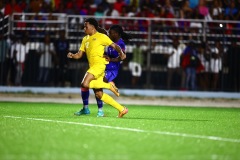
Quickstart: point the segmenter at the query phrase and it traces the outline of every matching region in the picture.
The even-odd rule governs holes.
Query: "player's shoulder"
[[[125,46],[125,42],[121,39],[120,39],[115,43],[121,46]]]
[[[85,35],[82,40],[83,41],[89,39],[89,35]]]
[[[107,35],[99,32],[97,32],[97,36],[104,37],[109,37]]]

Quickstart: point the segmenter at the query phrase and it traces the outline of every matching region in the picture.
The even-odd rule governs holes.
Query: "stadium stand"
[[[37,2],[33,0],[28,3],[24,1],[11,0],[10,2],[4,1],[0,4],[1,10],[1,33],[9,44],[13,43],[11,37],[15,36],[17,41],[21,41],[23,37],[28,37],[27,45],[29,49],[24,67],[23,80],[22,86],[38,86],[37,79],[38,66],[39,56],[37,52],[39,44],[42,43],[46,34],[50,35],[52,44],[58,39],[60,31],[64,30],[67,38],[70,44],[69,50],[73,52],[77,51],[84,35],[82,28],[82,23],[85,18],[93,16],[98,19],[99,23],[103,28],[108,29],[111,24],[121,24],[127,32],[131,33],[132,37],[131,41],[127,46],[128,59],[124,63],[119,77],[116,82],[119,87],[131,88],[131,74],[128,67],[128,63],[132,57],[132,49],[136,42],[141,43],[141,46],[145,53],[143,69],[143,73],[138,85],[139,88],[154,89],[189,90],[186,83],[184,86],[180,83],[185,74],[174,74],[172,80],[170,89],[167,86],[167,73],[168,69],[167,65],[169,57],[172,56],[173,46],[173,39],[178,39],[180,43],[178,47],[183,47],[188,45],[190,41],[194,41],[198,56],[205,69],[196,72],[196,88],[193,90],[222,91],[227,91],[240,92],[240,74],[239,69],[240,59],[238,55],[240,34],[239,22],[240,16],[239,2],[226,3],[226,1],[208,0],[199,0],[198,4],[194,6],[190,1],[171,0],[166,1],[156,0],[123,1],[119,0],[115,1],[98,0],[92,1],[65,1],[61,0],[47,1],[41,0]],[[79,61],[68,61],[66,75],[66,79],[65,86],[75,87],[80,85],[82,74],[87,67],[86,59]],[[10,84],[10,69],[8,73],[1,73],[1,85],[16,85],[13,79]],[[55,83],[54,74],[50,74],[52,75],[47,86],[59,86]],[[56,61],[53,61],[52,73],[58,70]],[[179,63],[179,67],[184,71],[184,68]],[[11,59],[11,56],[7,56],[6,60]],[[216,48],[216,43],[221,44]],[[8,60],[5,65],[10,65]]]

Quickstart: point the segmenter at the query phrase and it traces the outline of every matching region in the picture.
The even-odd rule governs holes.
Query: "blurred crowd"
[[[210,19],[225,20],[239,20],[240,16],[240,0],[0,0],[0,6],[1,14],[6,15],[12,14],[14,11],[19,13],[23,12],[44,13],[63,13],[77,15],[85,15],[106,16],[110,16],[117,17],[115,16],[134,17],[148,17],[171,18],[196,19],[205,19],[212,20]]]
[[[170,39],[170,43],[151,42],[152,48],[144,49],[145,44],[140,40],[148,38],[139,34],[135,38],[139,40],[131,44],[133,48],[131,52],[132,56],[128,61],[128,72],[130,71],[132,77],[130,87],[142,87],[145,82],[143,76],[146,77],[146,67],[147,53],[151,53],[151,68],[155,65],[155,60],[158,66],[158,70],[161,70],[161,61],[165,60],[164,68],[166,69],[162,77],[165,77],[163,84],[160,88],[168,89],[199,90],[223,90],[223,86],[227,86],[231,91],[240,91],[240,48],[237,44],[239,38],[234,40],[225,35],[240,34],[240,23],[226,23],[224,33],[221,29],[221,35],[225,36],[220,39],[217,37],[203,41],[202,37],[198,36],[161,36],[158,31],[156,35],[151,35],[156,39]],[[97,17],[105,16],[118,17],[125,17],[174,18],[178,18],[178,21],[153,21],[157,27],[153,28],[153,32],[157,30],[166,33],[171,33],[178,29],[181,33],[190,32],[200,33],[203,28],[203,24],[196,21],[183,21],[187,19],[198,19],[210,21],[208,30],[212,33],[217,33],[217,30],[213,29],[216,24],[212,24],[211,20],[231,20],[239,22],[240,18],[240,0],[110,0],[23,0],[2,0],[0,3],[1,15],[10,15],[15,12],[20,13],[36,13],[28,20],[51,20],[55,18],[51,13],[63,13],[71,15],[93,15]],[[42,25],[44,30],[34,29],[28,30],[28,33],[17,30],[6,39],[2,31],[0,38],[0,72],[1,76],[0,83],[2,85],[16,86],[29,85],[56,86],[79,86],[80,79],[81,75],[78,67],[72,65],[74,62],[69,61],[66,56],[72,42],[79,45],[79,41],[73,42],[66,34],[65,30],[57,30],[56,24],[52,23],[31,23],[27,25],[23,23],[16,23],[17,27],[25,27],[38,28]],[[142,20],[138,20],[136,24],[132,21],[128,21],[124,26],[127,31],[146,31],[148,26],[147,21]],[[41,35],[42,39],[36,40],[38,45],[35,46],[33,51],[30,42],[34,42],[30,35]],[[108,19],[103,23],[111,25],[118,23],[117,19]],[[79,24],[79,19],[72,18],[69,25]],[[80,38],[79,25],[75,25],[78,29],[73,35]],[[50,13],[48,16],[41,16],[37,13]],[[46,31],[47,26],[55,29]],[[55,34],[58,38],[50,38]],[[230,39],[230,44],[224,43]],[[190,27],[197,28],[189,30]],[[153,57],[161,55],[163,57]],[[135,27],[135,29],[126,27]],[[74,25],[69,28],[73,29]]]

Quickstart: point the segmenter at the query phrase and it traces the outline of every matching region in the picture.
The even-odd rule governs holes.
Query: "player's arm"
[[[74,54],[70,52],[69,52],[67,56],[68,58],[79,59],[82,57],[85,52],[84,52],[80,50],[78,52]]]
[[[116,58],[111,58],[107,55],[104,55],[104,59],[105,57],[106,61],[111,62],[109,61],[114,62],[118,62],[122,61],[119,56]]]
[[[113,42],[110,46],[114,48],[119,54],[119,57],[114,60],[119,61],[124,61],[122,60],[126,59],[126,55],[121,48],[121,47],[114,43]],[[111,61],[113,61],[112,58]]]

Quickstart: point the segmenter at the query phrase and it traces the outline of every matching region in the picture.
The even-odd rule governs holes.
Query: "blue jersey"
[[[108,62],[110,63],[106,65],[105,76],[105,77],[108,81],[109,82],[116,78],[116,77],[118,73],[118,71],[121,65],[120,62]],[[107,56],[109,56],[111,58],[117,58],[119,55],[117,51],[110,46],[109,45],[107,52]],[[125,51],[125,44],[123,40],[121,39],[119,39],[119,41],[115,43],[118,45],[119,45],[122,50]]]

